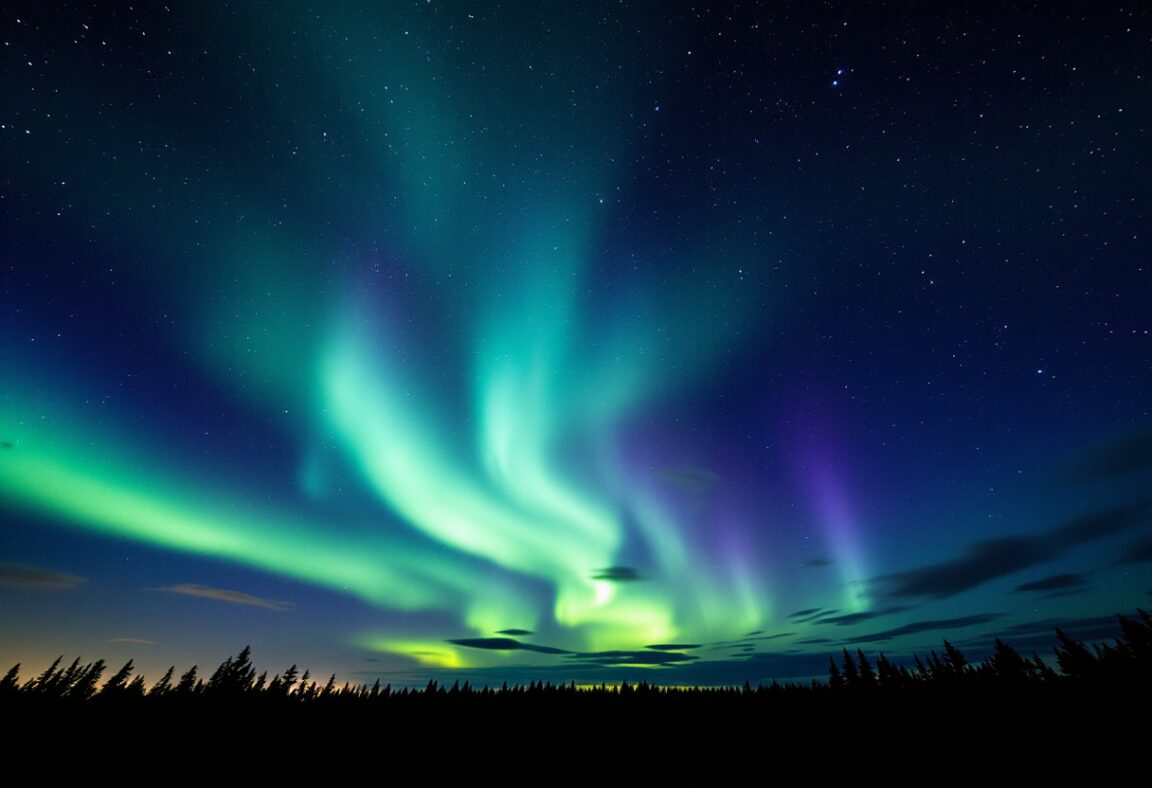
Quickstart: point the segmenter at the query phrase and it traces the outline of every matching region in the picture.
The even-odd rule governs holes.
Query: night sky
[[[349,681],[620,681],[699,684],[809,679],[843,646],[903,658],[950,641],[978,657],[996,636],[1048,655],[1056,624],[1086,640],[1112,637],[1115,614],[1152,606],[1152,13],[1145,3],[977,3],[942,11],[923,3],[398,3],[7,3],[0,13],[0,664],[38,670],[58,655],[128,659],[154,680],[167,665],[212,667],[250,643],[258,666],[277,672],[293,663]]]

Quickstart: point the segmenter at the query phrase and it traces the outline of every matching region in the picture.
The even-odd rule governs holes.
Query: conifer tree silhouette
[[[840,689],[844,687],[845,683],[839,668],[836,664],[835,659],[830,656],[829,661],[828,673],[829,677],[829,686],[834,689]]]
[[[81,700],[86,700],[94,696],[97,691],[97,686],[106,668],[106,664],[103,659],[99,659],[85,668],[84,673],[69,691],[69,696]]]
[[[842,660],[843,668],[842,673],[845,685],[848,687],[857,687],[860,683],[860,676],[855,661],[845,647],[842,654]]]
[[[993,654],[988,658],[988,663],[995,678],[1009,684],[1020,684],[1027,680],[1032,673],[1030,663],[1023,658],[1016,650],[1002,640],[997,638],[995,642]]]
[[[878,655],[876,667],[879,683],[881,687],[890,688],[895,687],[903,683],[896,667],[882,653]]]
[[[143,675],[137,674],[125,688],[125,697],[136,699],[145,697],[146,693],[146,683]]]
[[[46,687],[50,687],[59,665],[63,658],[63,655],[59,655],[45,671],[38,676],[30,681],[26,688],[41,693]]]
[[[1057,627],[1056,632],[1058,644],[1054,651],[1059,667],[1064,675],[1077,680],[1083,680],[1091,678],[1095,675],[1097,660],[1084,644],[1073,640],[1061,629]]]
[[[877,676],[872,666],[863,651],[858,649],[857,654],[857,659],[859,678],[861,686],[870,687],[874,687],[877,682]]]
[[[83,670],[80,666],[80,658],[76,657],[70,665],[65,669],[56,673],[44,690],[48,694],[54,697],[64,697],[75,683],[81,677]]]
[[[949,670],[948,672],[954,675],[959,675],[965,673],[968,668],[968,663],[965,655],[948,640],[944,640],[943,643],[945,650],[945,657]]]
[[[301,701],[305,701],[310,700],[316,696],[316,685],[314,681],[310,681],[311,676],[310,671],[306,668],[300,679],[296,694],[296,698]]]
[[[170,666],[163,675],[152,687],[148,693],[149,697],[161,697],[172,691],[171,681],[175,670],[174,666]]]
[[[929,670],[921,660],[919,655],[914,655],[913,658],[916,669],[916,676],[919,681],[927,681],[930,676]]]
[[[177,695],[186,697],[195,694],[198,684],[197,669],[197,665],[193,665],[189,670],[182,674],[174,692]]]
[[[1045,663],[1035,652],[1032,659],[1032,675],[1041,681],[1050,682],[1057,680],[1058,676],[1055,670]]]
[[[18,691],[19,673],[21,663],[16,663],[5,675],[0,681],[0,696],[5,696],[14,694]]]
[[[235,658],[229,657],[216,670],[206,684],[206,692],[218,697],[235,698],[243,696],[250,688],[255,680],[255,669],[251,661],[251,646],[245,646]]]
[[[1140,617],[1140,621],[1121,615],[1117,616],[1121,631],[1120,640],[1133,655],[1141,659],[1147,659],[1152,656],[1152,615],[1139,608],[1137,612]]]
[[[133,659],[129,659],[117,672],[112,675],[98,693],[98,697],[109,699],[117,699],[126,691],[129,679],[134,669]]]
[[[292,664],[282,675],[277,677],[279,683],[277,690],[280,694],[285,695],[291,693],[298,680],[299,672],[296,664]]]

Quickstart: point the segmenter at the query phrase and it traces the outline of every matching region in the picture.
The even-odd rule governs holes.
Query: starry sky
[[[153,678],[170,664],[212,666],[251,643],[257,665],[276,671],[295,663],[351,681],[619,681],[706,684],[812,678],[843,646],[900,658],[951,641],[977,655],[996,637],[1046,653],[1056,624],[1087,640],[1112,637],[1114,614],[1152,605],[1152,272],[1150,232],[1152,12],[1141,3],[977,4],[930,13],[918,3],[578,3],[478,2],[312,3],[6,3],[0,28],[0,662],[38,667],[59,655],[128,659]]]

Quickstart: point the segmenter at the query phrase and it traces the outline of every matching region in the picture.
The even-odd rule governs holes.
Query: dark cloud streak
[[[644,579],[643,575],[636,568],[627,566],[611,566],[596,570],[591,579],[618,582],[634,582]]]
[[[880,577],[876,580],[889,596],[945,598],[971,589],[990,581],[1057,558],[1070,548],[1109,537],[1132,528],[1146,517],[1150,509],[1149,502],[1107,510],[1076,518],[1053,530],[1037,535],[1008,536],[976,542],[970,545],[960,557],[919,568]]]
[[[573,653],[563,649],[526,643],[507,637],[502,638],[475,638],[451,639],[446,642],[469,648],[488,650],[508,651],[519,650],[546,654],[569,655]]]
[[[1099,452],[1073,472],[1069,477],[1075,481],[1097,481],[1152,470],[1152,427],[1131,434]]]
[[[1126,548],[1120,559],[1120,563],[1125,564],[1141,563],[1152,562],[1152,536],[1151,536],[1130,544]]]
[[[862,622],[897,613],[907,611],[910,606],[893,606],[874,611],[867,611],[822,618],[817,622],[821,624],[831,624],[839,626],[845,626],[854,625]]]
[[[1066,573],[1051,576],[1017,586],[1014,592],[1055,591],[1082,587],[1087,584],[1082,574]]]
[[[572,654],[571,657],[575,662],[605,666],[650,665],[655,666],[689,662],[699,660],[698,656],[674,652],[652,651],[607,651]]]
[[[1000,614],[977,614],[957,618],[921,621],[912,623],[891,629],[848,638],[845,642],[853,644],[874,642],[892,639],[898,637],[934,631],[957,629],[987,623],[998,618]]]

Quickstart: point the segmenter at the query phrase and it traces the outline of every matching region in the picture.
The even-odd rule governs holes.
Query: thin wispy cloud
[[[74,588],[86,582],[85,578],[74,574],[53,569],[13,563],[0,563],[0,586],[39,590],[66,590]]]
[[[661,473],[661,477],[670,484],[694,492],[701,492],[711,487],[719,479],[718,475],[708,470],[689,467],[665,468]]]
[[[195,597],[236,604],[263,608],[280,612],[291,609],[292,603],[264,598],[231,589],[215,588],[197,584],[183,583],[170,586],[156,587],[149,590]]]

